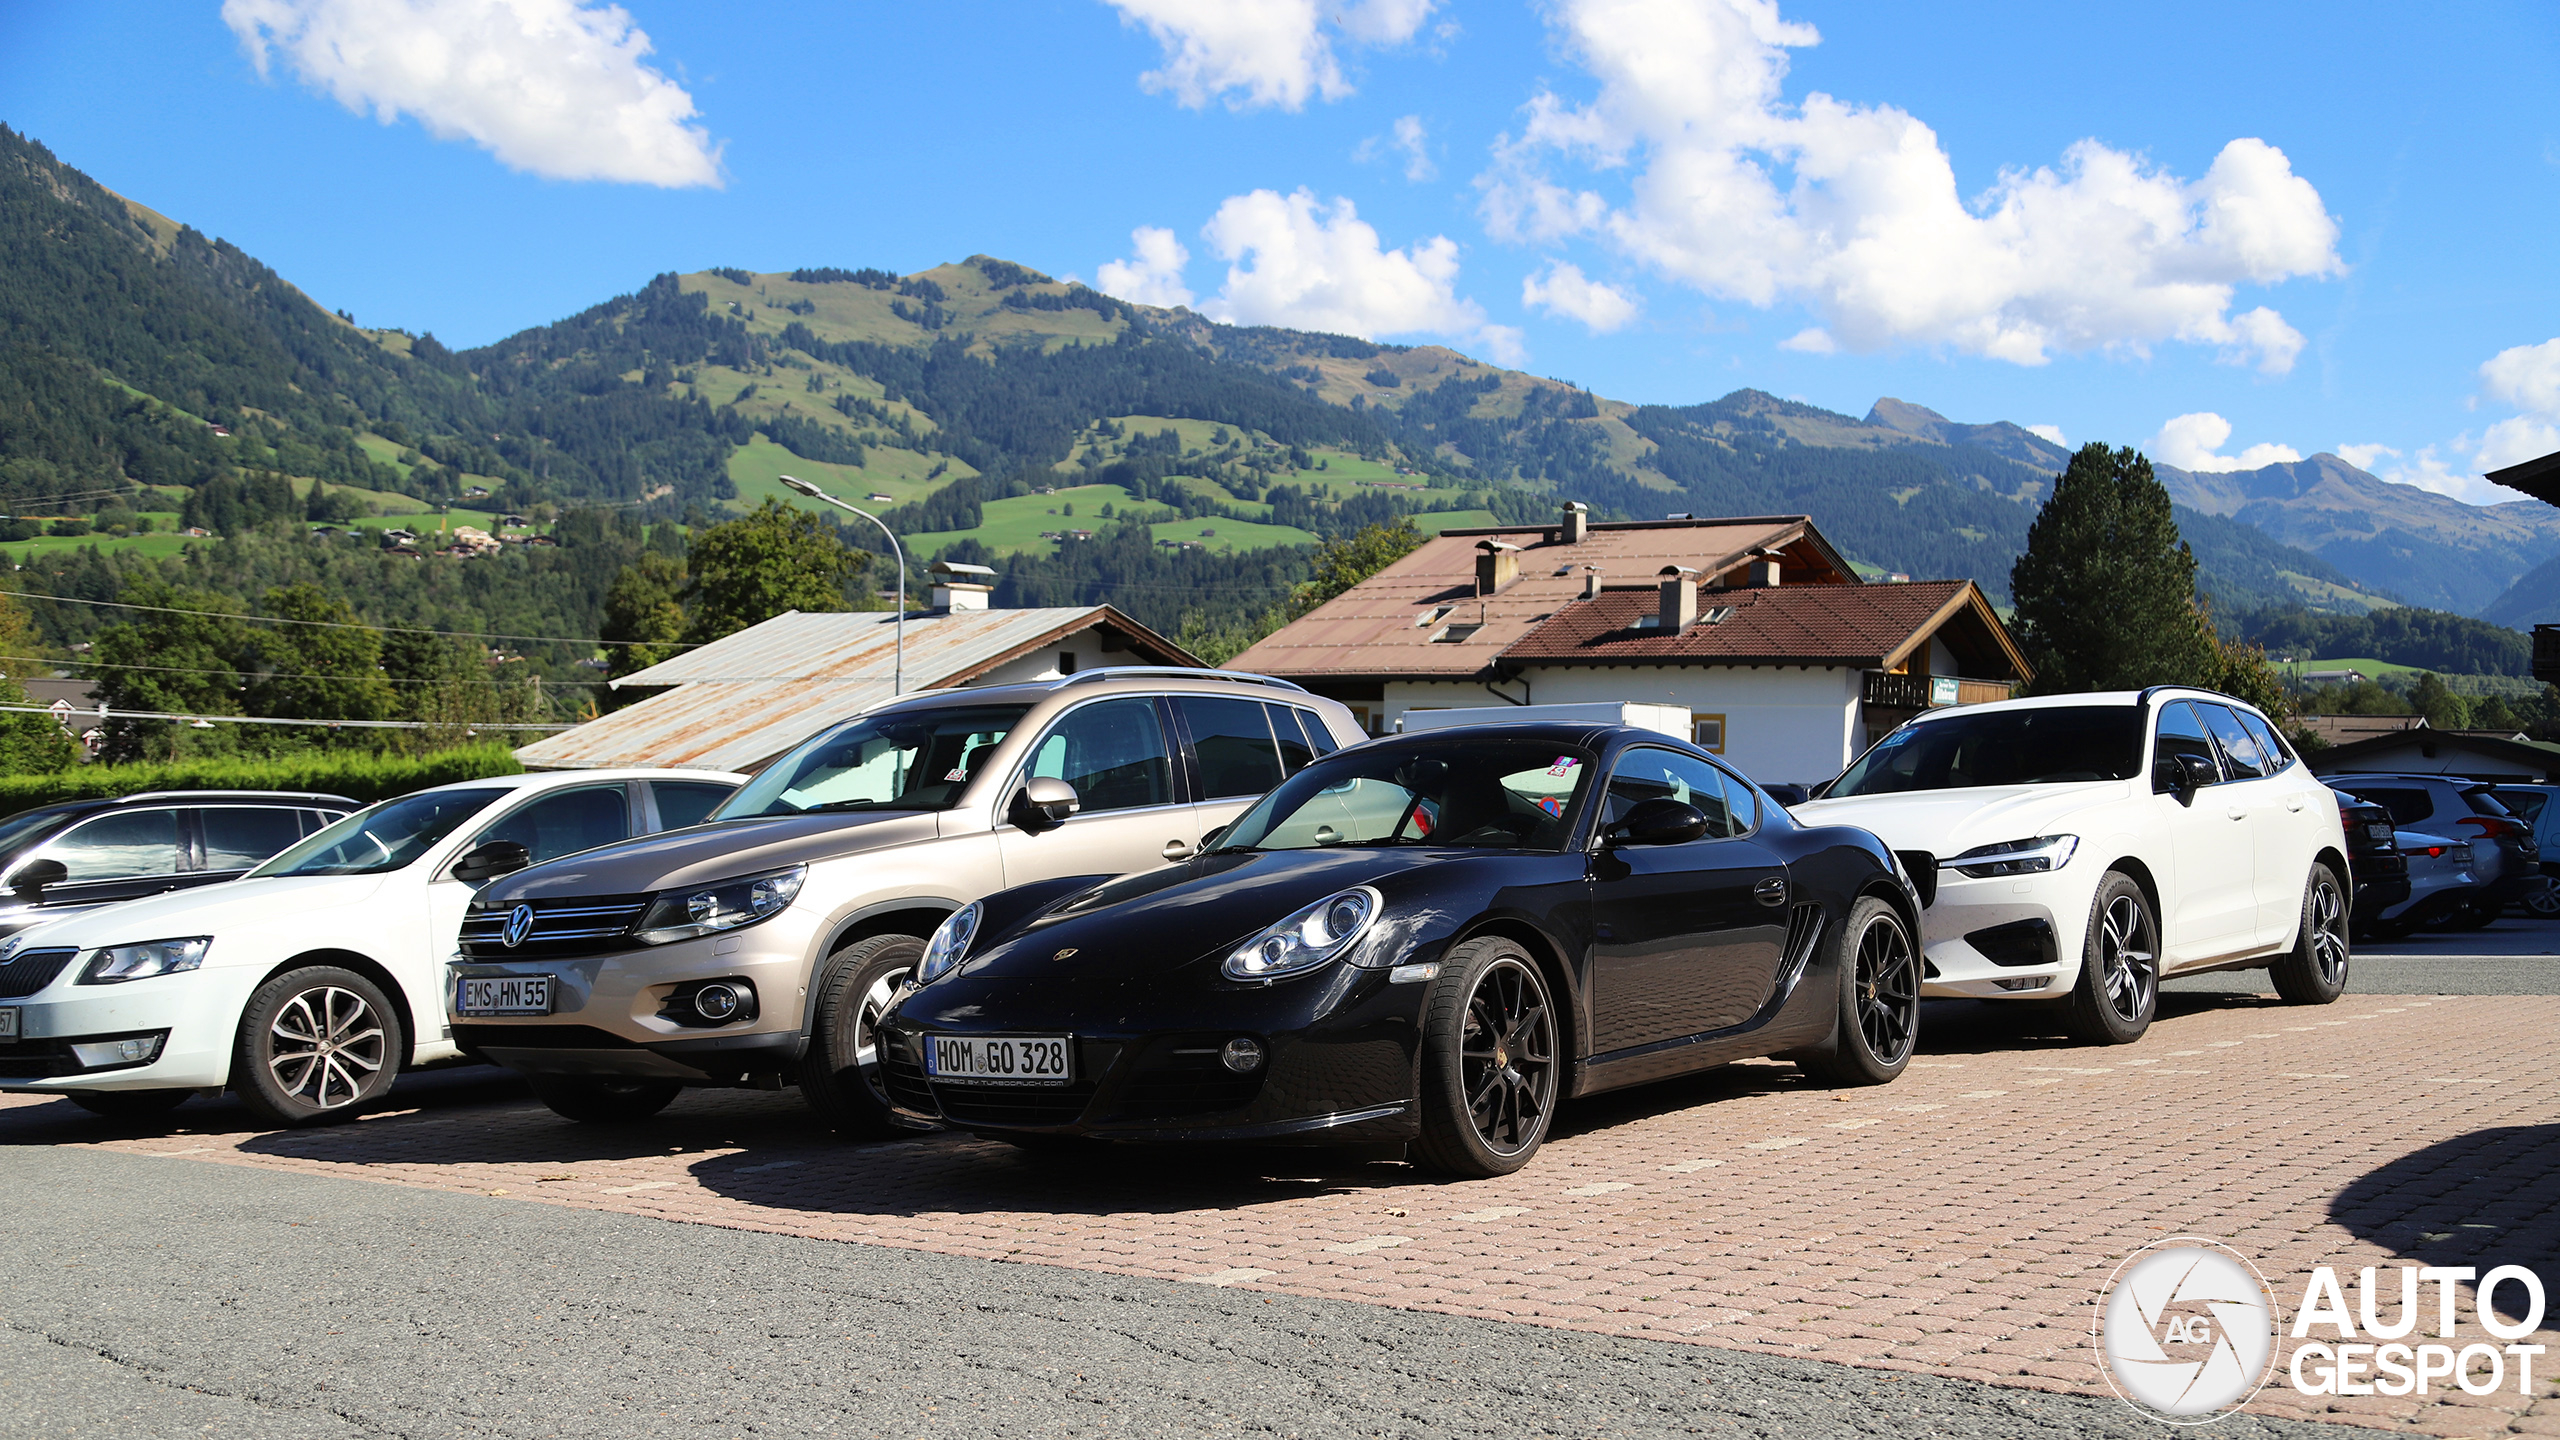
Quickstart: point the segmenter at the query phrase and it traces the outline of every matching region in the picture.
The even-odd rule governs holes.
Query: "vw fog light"
[[[703,1019],[716,1023],[724,1023],[736,1015],[741,1007],[743,998],[737,986],[724,982],[715,982],[701,987],[693,996],[693,1008]]]
[[[662,892],[651,903],[634,938],[645,944],[662,944],[740,928],[771,917],[786,908],[797,895],[805,879],[806,865],[796,866],[696,887]]]
[[[210,936],[142,942],[101,948],[93,953],[78,982],[84,984],[109,984],[198,970],[210,945]]]
[[[2076,850],[2077,837],[2070,835],[2050,835],[1980,846],[1945,861],[1944,865],[1970,878],[1983,878],[2042,873],[2059,870]]]
[[[1238,1037],[1227,1042],[1221,1053],[1221,1061],[1227,1069],[1239,1075],[1250,1074],[1264,1063],[1264,1049],[1260,1042],[1248,1037]]]
[[[1246,980],[1270,979],[1309,970],[1341,956],[1365,933],[1382,908],[1382,898],[1375,889],[1363,885],[1331,895],[1283,919],[1232,952],[1222,967],[1228,977]]]

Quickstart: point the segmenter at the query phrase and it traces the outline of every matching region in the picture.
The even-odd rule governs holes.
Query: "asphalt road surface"
[[[80,1149],[27,1147],[0,1168],[0,1200],[13,1232],[0,1313],[0,1437],[350,1439],[359,1437],[1098,1436],[2121,1436],[2157,1440],[2162,1428],[2115,1402],[1677,1344],[724,1229],[320,1177]],[[2217,1436],[2351,1435],[2344,1427],[2238,1418],[2215,1426]]]
[[[2432,995],[2560,994],[2560,923],[2509,917],[2477,931],[2427,931],[2398,940],[2369,942],[2356,946],[2347,993]],[[2274,993],[2264,969],[2225,972],[2166,981],[2162,988],[2169,993]]]

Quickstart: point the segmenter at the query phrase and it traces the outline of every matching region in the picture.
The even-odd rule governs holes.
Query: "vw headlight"
[[[1375,889],[1363,885],[1331,895],[1281,920],[1235,950],[1224,963],[1223,972],[1231,978],[1251,980],[1269,979],[1309,970],[1341,956],[1366,932],[1383,906],[1382,898]]]
[[[2078,837],[2069,835],[2051,835],[1976,847],[1946,861],[1945,865],[1970,878],[1988,878],[2049,872],[2061,868],[2074,853]]]
[[[108,984],[198,970],[211,943],[211,937],[188,937],[105,947],[95,950],[78,983]]]
[[[947,974],[965,957],[979,927],[983,907],[973,900],[946,918],[929,939],[919,969],[918,984],[929,984]]]
[[[645,914],[634,938],[645,944],[661,944],[734,929],[764,920],[788,907],[800,890],[807,870],[804,864],[708,885],[659,893]]]

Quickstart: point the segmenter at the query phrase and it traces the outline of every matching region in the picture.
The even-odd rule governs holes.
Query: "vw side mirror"
[[[1013,802],[1010,819],[1017,827],[1034,834],[1057,828],[1078,812],[1080,802],[1075,790],[1063,780],[1050,777],[1035,777],[1027,782]]]
[[[532,863],[529,849],[524,844],[508,841],[485,843],[469,851],[456,860],[449,873],[456,880],[477,885],[526,868]]]
[[[63,883],[68,877],[67,867],[57,859],[44,858],[31,861],[18,869],[9,881],[9,889],[16,898],[27,903],[39,902],[46,887]]]
[[[1708,821],[1704,813],[1692,805],[1665,797],[1658,797],[1640,802],[1630,809],[1625,819],[1609,827],[1604,833],[1604,843],[1614,846],[1683,844],[1701,838],[1707,833]]]

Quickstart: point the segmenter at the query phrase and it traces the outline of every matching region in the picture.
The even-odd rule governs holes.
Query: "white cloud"
[[[1116,260],[1104,263],[1097,271],[1097,288],[1110,295],[1140,304],[1168,307],[1192,305],[1194,296],[1184,283],[1182,271],[1191,257],[1170,229],[1142,226],[1132,231],[1133,258],[1126,261]]]
[[[1638,303],[1623,291],[1604,283],[1589,280],[1577,266],[1559,260],[1523,279],[1522,305],[1580,322],[1596,335],[1624,328],[1638,314]]]
[[[1457,244],[1438,235],[1401,249],[1385,249],[1376,229],[1358,218],[1352,201],[1341,197],[1326,205],[1303,187],[1287,197],[1265,188],[1227,199],[1204,228],[1203,235],[1229,265],[1223,290],[1202,307],[1214,318],[1240,324],[1268,324],[1362,336],[1418,332],[1469,335],[1486,323],[1482,308],[1454,293],[1459,265]]]
[[[1328,5],[1315,0],[1108,0],[1127,24],[1142,26],[1165,51],[1165,65],[1140,76],[1149,93],[1171,93],[1179,105],[1198,109],[1219,98],[1235,110],[1267,105],[1295,111],[1312,96],[1331,101],[1353,93],[1334,50],[1336,38],[1374,46],[1398,45],[1412,39],[1438,0],[1356,0]]]
[[[2152,459],[2177,468],[2197,472],[2225,472],[2257,469],[2272,464],[2297,462],[2303,457],[2291,447],[2269,443],[2250,446],[2234,457],[2217,453],[2233,432],[2230,422],[2210,411],[2179,415],[2167,421],[2146,447]]]
[[[1587,104],[1544,91],[1532,98],[1522,133],[1499,142],[1494,166],[1480,179],[1486,223],[1504,237],[1543,240],[1590,233],[1708,295],[1767,306],[1790,300],[1813,308],[1836,347],[1867,352],[1903,344],[1938,345],[2021,364],[2044,364],[2055,350],[2144,352],[2163,341],[2203,344],[2274,375],[2291,369],[2303,338],[2269,308],[2231,313],[2236,285],[2342,273],[2335,222],[2279,149],[2252,138],[2230,141],[2203,177],[2191,182],[2090,139],[2070,147],[2059,166],[2009,170],[1970,203],[1957,192],[1952,164],[1930,127],[1893,106],[1857,106],[1817,92],[1792,105],[1781,96],[1790,49],[1819,42],[1814,28],[1782,19],[1774,0],[1558,0],[1551,12],[1565,49],[1598,83]],[[1570,159],[1616,181],[1617,199],[1557,182],[1549,166]]]
[[[2341,444],[2335,447],[2333,452],[2353,466],[2370,473],[2383,457],[2398,458],[2402,452],[2389,446],[2376,444]]]
[[[1418,115],[1405,115],[1393,121],[1391,136],[1372,136],[1363,140],[1353,151],[1354,162],[1366,164],[1381,158],[1391,150],[1403,155],[1402,171],[1409,181],[1420,183],[1437,178],[1437,168],[1430,155],[1427,127]]]
[[[511,168],[552,179],[621,181],[666,187],[721,186],[719,157],[686,90],[644,62],[653,45],[623,9],[575,0],[224,0],[222,14],[264,76],[278,53],[309,84],[358,114],[371,113],[385,125],[411,115],[438,139],[469,138]]]
[[[1529,358],[1523,331],[1517,327],[1495,324],[1487,324],[1480,327],[1474,337],[1489,357],[1499,365],[1515,367],[1524,363]]]
[[[2021,427],[2030,433],[2048,441],[2057,446],[2069,448],[2069,444],[2062,429],[2058,425],[2048,424],[2039,424]]]
[[[1779,342],[1779,348],[1795,352],[1818,355],[1830,355],[1838,352],[1838,342],[1822,327],[1807,327]]]

